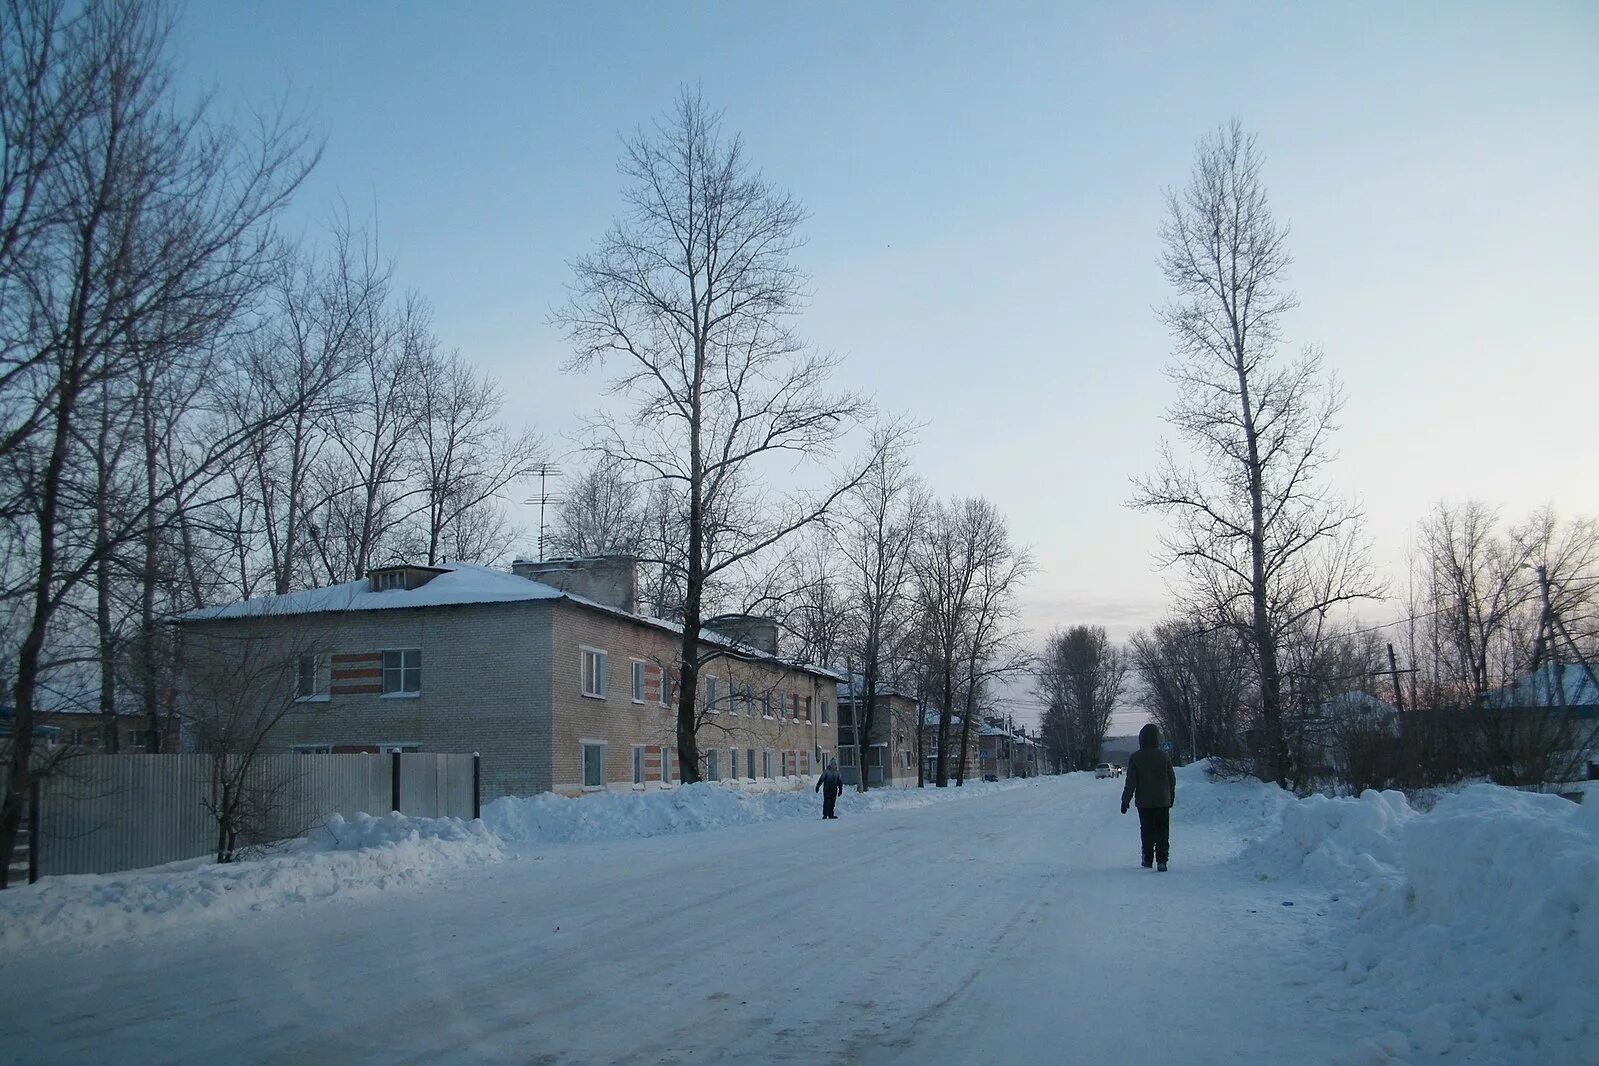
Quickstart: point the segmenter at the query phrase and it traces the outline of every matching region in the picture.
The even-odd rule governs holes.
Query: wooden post
[[[28,884],[36,883],[39,876],[39,848],[41,817],[40,811],[41,797],[41,782],[39,776],[34,776],[30,783],[30,797],[28,817],[29,831],[28,854]]]
[[[479,819],[481,815],[480,753],[473,752],[473,805],[472,816],[474,820]]]
[[[401,806],[401,753],[397,750],[391,753],[391,809],[396,812],[400,812]]]

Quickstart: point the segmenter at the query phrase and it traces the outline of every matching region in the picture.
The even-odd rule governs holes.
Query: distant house
[[[979,755],[981,775],[984,779],[1002,780],[1038,776],[1042,771],[1044,757],[1039,740],[1027,736],[1025,729],[1013,726],[1004,719],[984,717],[980,733],[980,748]]]
[[[1594,685],[1595,675],[1599,675],[1599,666],[1548,663],[1533,673],[1511,684],[1485,694],[1484,705],[1504,709],[1568,709],[1580,718],[1599,718],[1599,686]]]
[[[480,752],[483,796],[671,788],[683,779],[676,732],[678,626],[636,613],[636,575],[632,558],[609,558],[515,563],[511,572],[461,564],[383,567],[353,582],[192,612],[181,617],[186,692],[227,667],[227,659],[275,642],[294,655],[284,694],[294,707],[270,732],[267,751],[330,752]],[[717,657],[699,671],[700,709],[696,734],[707,780],[773,780],[811,773],[838,748],[832,709],[839,674],[777,656],[775,623],[767,618],[728,616],[710,621],[701,645]]]
[[[914,787],[917,781],[915,730],[919,705],[915,697],[887,684],[877,687],[870,738],[861,735],[861,722],[866,698],[864,676],[857,673],[838,685],[838,754],[841,772],[847,784],[858,785],[861,768],[865,767],[869,787]]]
[[[938,743],[939,712],[936,708],[924,707],[922,716],[923,728],[923,759],[925,780],[929,783],[936,782]],[[961,740],[963,716],[951,713],[948,730],[949,751],[946,756],[946,773],[952,781],[959,777]],[[981,739],[975,724],[968,744],[964,780],[980,780],[982,776],[980,758]]]
[[[98,753],[106,750],[106,721],[98,709],[90,707],[62,706],[51,708],[36,708],[33,715],[33,732],[36,743],[48,751],[70,748],[75,752]],[[153,749],[153,731],[149,729],[146,717],[140,711],[120,709],[115,714],[118,753],[147,753]],[[13,735],[15,711],[11,705],[0,705],[0,746]],[[169,724],[163,735],[160,751],[175,751],[178,746],[178,731]]]

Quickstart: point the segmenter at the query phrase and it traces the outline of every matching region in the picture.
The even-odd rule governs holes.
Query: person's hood
[[[1139,747],[1143,749],[1151,749],[1159,747],[1159,729],[1155,724],[1151,723],[1143,726],[1138,735]]]

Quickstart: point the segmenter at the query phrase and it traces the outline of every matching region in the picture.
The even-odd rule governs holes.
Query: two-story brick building
[[[513,572],[460,564],[384,567],[357,581],[194,612],[180,618],[189,686],[234,655],[270,646],[285,662],[282,698],[293,705],[271,728],[266,750],[307,752],[424,751],[481,753],[483,796],[672,787],[683,778],[676,736],[675,668],[682,632],[677,626],[635,613],[634,563],[630,558],[517,563]],[[809,774],[837,750],[832,708],[839,674],[777,656],[775,625],[764,619],[735,616],[715,620],[701,643],[715,657],[701,669],[697,730],[702,778],[719,781],[749,781]]]
[[[916,737],[919,704],[915,697],[887,683],[877,686],[870,737],[865,736],[861,724],[866,700],[864,677],[857,673],[838,685],[838,736],[840,769],[846,784],[858,785],[861,768],[865,768],[869,787],[913,787],[917,784]]]

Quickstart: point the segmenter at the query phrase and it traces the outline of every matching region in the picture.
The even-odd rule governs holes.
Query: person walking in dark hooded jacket
[[[836,819],[835,806],[837,798],[844,786],[836,761],[830,761],[826,769],[818,779],[815,790],[822,792],[824,803],[822,817]]]
[[[1168,870],[1170,811],[1175,802],[1176,778],[1170,759],[1160,748],[1159,729],[1153,724],[1146,724],[1139,732],[1139,749],[1128,760],[1121,802],[1121,813],[1127,813],[1130,802],[1136,801],[1140,823],[1142,866],[1149,869],[1158,860],[1158,869],[1163,872]]]

